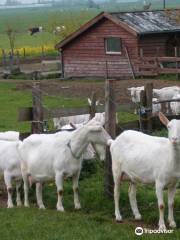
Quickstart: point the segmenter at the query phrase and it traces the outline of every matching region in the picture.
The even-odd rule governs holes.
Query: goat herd
[[[166,87],[159,89],[153,89],[153,98],[152,100],[153,104],[152,109],[152,113],[156,113],[160,111],[161,111],[161,107],[162,107],[160,103],[157,102],[160,101],[166,101],[171,100],[180,99],[180,87],[176,86],[169,86],[171,87]],[[130,93],[132,102],[138,107],[139,107],[140,101],[140,97],[141,91],[144,91],[144,86],[140,86],[142,87],[134,87],[128,88],[128,90]],[[180,102],[171,102],[170,105],[170,109],[172,113],[176,115],[180,114]],[[167,103],[166,110],[167,108],[167,113],[169,113],[168,105]],[[135,110],[135,113],[137,113],[137,107]]]
[[[159,229],[165,231],[163,191],[166,186],[168,189],[168,214],[169,226],[174,228],[176,225],[173,214],[173,205],[176,188],[180,175],[180,120],[173,120],[169,121],[163,113],[159,112],[159,119],[168,129],[169,138],[156,137],[147,135],[140,132],[131,130],[125,131],[114,140],[108,134],[103,127],[105,121],[101,117],[100,119],[96,116],[91,120],[72,131],[62,131],[52,134],[33,134],[20,142],[18,132],[8,132],[0,133],[0,169],[4,175],[4,179],[7,189],[8,197],[7,208],[13,208],[12,193],[12,180],[15,179],[17,195],[16,200],[18,206],[22,205],[19,189],[23,178],[24,185],[24,206],[29,207],[28,191],[30,186],[36,182],[36,193],[37,203],[40,209],[45,209],[42,196],[42,183],[54,180],[57,188],[58,201],[56,206],[58,211],[64,211],[62,202],[63,192],[63,182],[65,178],[72,177],[75,209],[81,209],[78,193],[78,183],[84,154],[87,152],[90,145],[98,153],[101,160],[105,159],[106,146],[109,146],[112,158],[112,169],[114,181],[115,216],[117,221],[122,221],[122,217],[119,210],[119,200],[120,182],[127,179],[130,183],[129,194],[130,203],[135,220],[141,220],[141,215],[137,207],[136,194],[136,184],[139,182],[146,184],[155,184],[159,210]]]

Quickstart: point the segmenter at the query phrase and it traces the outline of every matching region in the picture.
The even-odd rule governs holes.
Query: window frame
[[[122,53],[122,39],[119,37],[114,36],[110,36],[108,37],[107,37],[104,39],[105,43],[105,53],[109,55],[121,55]],[[108,39],[114,39],[112,38],[117,39],[120,41],[120,51],[116,52],[114,51],[108,51],[107,48],[107,43]]]

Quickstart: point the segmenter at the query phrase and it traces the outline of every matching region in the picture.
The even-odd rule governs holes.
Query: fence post
[[[18,67],[19,69],[20,67],[20,55],[18,49],[16,52],[16,64]]]
[[[27,49],[23,48],[23,57],[26,58],[26,50]]]
[[[116,81],[114,80],[107,79],[105,85],[105,128],[112,138],[115,138],[116,136],[116,114],[115,95],[115,85]],[[112,162],[110,152],[108,148],[107,148],[106,152],[105,169],[105,194],[106,192],[107,196],[112,197],[113,195],[113,186],[114,186],[112,174]]]
[[[42,46],[41,49],[42,50],[41,55],[41,60],[44,60],[45,54],[44,50],[44,46]]]
[[[42,97],[41,93],[40,84],[39,82],[35,82],[33,85],[32,92],[32,96],[33,100],[32,105],[33,103],[33,114],[32,129],[32,133],[34,133],[39,134],[43,132],[43,112],[42,101]]]
[[[10,50],[9,55],[9,64],[10,72],[12,72],[14,63],[14,55]]]
[[[153,89],[153,85],[152,83],[148,83],[145,87],[145,90],[141,92],[141,97],[140,95],[141,101],[141,109],[145,110],[142,112],[141,110],[140,120],[141,127],[141,131],[149,134],[152,133],[152,122],[151,118],[152,114],[152,107]]]
[[[178,55],[178,47],[176,47],[174,48],[175,52],[175,56],[177,59]],[[176,71],[177,71],[179,66],[178,65],[178,61],[176,59]],[[176,74],[176,79],[179,80],[180,78],[179,77],[179,73]]]
[[[3,68],[6,68],[7,65],[6,60],[6,53],[4,49],[2,49],[2,60]]]
[[[144,65],[144,58],[143,60],[144,55],[143,48],[140,48],[140,60],[142,65]],[[143,75],[140,75],[141,79],[143,79]]]
[[[91,119],[95,117],[96,109],[96,93],[94,92],[92,92],[91,99],[91,105],[89,106],[90,118]]]

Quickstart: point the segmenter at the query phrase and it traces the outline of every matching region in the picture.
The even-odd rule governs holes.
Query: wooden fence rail
[[[178,56],[178,52],[176,46],[174,50],[174,55],[173,57],[167,56],[161,56],[163,57],[158,56],[159,52],[157,49],[157,56],[154,57],[144,56],[143,49],[140,49],[140,56],[136,61],[139,67],[139,74],[137,75],[144,76],[156,76],[160,74],[176,74],[177,76],[177,78],[179,78],[180,68],[180,57]]]
[[[57,117],[67,117],[77,115],[90,114],[90,118],[94,117],[96,112],[104,112],[104,106],[96,106],[97,99],[96,94],[95,92],[92,93],[91,98],[91,106],[76,108],[52,108],[48,109],[43,106],[43,93],[45,93],[41,91],[40,81],[35,80],[33,85],[32,92],[32,107],[20,108],[19,107],[19,111],[18,122],[22,122],[26,121],[31,122],[31,133],[30,132],[28,133],[22,134],[22,139],[25,135],[25,138],[32,133],[43,133],[44,129],[45,118],[47,122],[47,120]]]

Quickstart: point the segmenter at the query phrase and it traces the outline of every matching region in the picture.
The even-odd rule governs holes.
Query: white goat
[[[65,125],[69,125],[70,123],[77,124],[86,124],[90,119],[90,114],[85,114],[83,115],[79,115],[66,117],[54,118],[53,119],[54,126],[56,129],[60,129]],[[105,113],[96,113],[95,116],[97,121],[101,122],[105,122]]]
[[[18,141],[19,139],[19,132],[13,131],[9,131],[5,132],[0,132],[0,140],[14,141]]]
[[[85,150],[82,157],[83,157],[84,160],[88,160],[93,159],[95,158],[95,154],[96,154],[95,150],[91,144],[89,144]],[[72,124],[65,125],[60,129],[63,130],[68,131],[71,130],[75,130],[83,126],[85,124],[74,124],[70,123]]]
[[[79,115],[64,117],[57,118],[53,118],[54,127],[57,129],[63,129],[64,125],[69,125],[71,123],[78,125],[76,124],[86,124],[90,119],[90,114],[82,114],[84,115]],[[105,122],[105,113],[96,113],[95,116],[96,120],[104,124]],[[88,102],[89,106],[92,106],[92,102],[91,99],[88,98]],[[100,104],[99,101],[96,101],[96,106],[98,106]]]
[[[143,87],[145,86],[140,86],[142,87],[135,87],[127,88],[127,89],[130,93],[132,102],[136,104],[139,104],[140,102],[140,95],[142,90],[143,92],[145,88]]]
[[[168,188],[168,205],[169,209],[168,218],[170,227],[176,227],[173,214],[173,205],[176,188],[177,183],[180,177],[180,120],[173,120],[169,121],[162,113],[159,113],[160,120],[168,129],[168,138],[150,136],[136,131],[129,130],[124,132],[114,140],[109,140],[110,149],[112,157],[112,168],[115,186],[114,187],[115,212],[116,220],[121,222],[122,218],[119,209],[119,186],[124,174],[129,178],[131,182],[129,190],[129,195],[131,207],[136,220],[142,219],[137,206],[136,195],[136,183],[141,182],[147,184],[155,183],[156,193],[158,201],[159,211],[160,216],[159,221],[159,230],[165,230],[166,228],[164,221],[164,211],[163,190],[166,185]]]
[[[180,87],[176,86],[169,86],[171,87],[166,87],[159,89],[153,89],[153,96],[159,100],[161,101],[165,100],[169,100],[172,99],[175,94],[180,94]],[[128,88],[128,91],[130,91],[131,98],[133,103],[140,103],[140,92],[144,90],[144,86],[140,86],[142,87],[134,87]]]
[[[36,190],[37,200],[39,208],[45,208],[42,199],[42,182],[43,182],[55,179],[57,190],[58,195],[57,210],[64,211],[62,203],[63,189],[63,182],[64,178],[68,177],[72,177],[73,182],[74,200],[75,208],[80,209],[80,204],[78,194],[78,182],[82,164],[82,156],[83,152],[91,142],[96,146],[103,146],[103,151],[99,154],[102,154],[101,158],[105,156],[104,145],[106,145],[108,140],[110,137],[107,133],[99,123],[93,120],[87,124],[80,128],[72,132],[68,132],[64,131],[53,134],[46,135],[44,134],[38,135],[34,134],[29,137],[25,139],[19,148],[22,160],[21,163],[22,175],[24,182],[25,206],[29,206],[28,195],[28,176],[33,181],[38,183]]]
[[[180,94],[180,87],[176,86],[169,86],[171,87],[166,87],[159,89],[153,89],[153,96],[159,100],[161,101],[166,100],[171,100],[176,94]]]
[[[169,86],[171,87],[166,87],[159,89],[153,89],[153,95],[154,99],[156,99],[160,101],[171,100],[175,95],[180,94],[180,87],[176,86]],[[136,115],[137,113],[137,105],[141,104],[140,103],[140,95],[143,90],[144,90],[144,86],[140,86],[142,87],[134,87],[128,88],[128,91],[130,91],[131,98],[132,102],[136,104],[135,113]],[[162,108],[160,107],[162,106],[156,104],[154,104],[153,107],[153,113],[157,112],[155,111]],[[168,104],[166,104],[166,107],[168,111]]]
[[[0,133],[0,174],[5,177],[4,178],[5,184],[7,189],[8,195],[7,207],[10,208],[14,207],[13,206],[12,195],[12,180],[14,179],[16,183],[16,198],[17,206],[21,206],[21,201],[19,189],[21,185],[21,182],[22,178],[20,164],[20,157],[18,151],[18,146],[20,142],[19,139],[19,134],[20,133],[11,131],[9,132]]]
[[[171,87],[166,87],[159,89],[153,89],[153,96],[157,98],[160,101],[170,100],[173,99],[174,96],[178,94],[180,94],[180,87],[176,86],[169,86]],[[166,113],[170,112],[169,111],[169,107],[171,107],[171,104],[167,103],[166,104]]]
[[[153,114],[157,113],[161,111],[161,104],[159,103],[155,104],[155,102],[158,102],[158,99],[157,98],[153,98],[152,101],[153,102],[152,105],[152,112]]]
[[[140,102],[140,96],[142,95],[140,95],[143,90],[144,92],[144,86],[140,86],[142,87],[135,87],[127,88],[127,89],[130,93],[132,102],[136,105],[135,106],[134,114],[137,114],[138,113],[138,109]]]
[[[61,26],[56,26],[54,30],[53,31],[54,34],[57,34],[62,32],[67,28],[63,25]]]
[[[180,102],[171,102],[170,105],[171,109],[173,114],[178,115],[180,114]],[[180,99],[180,94],[176,94],[172,99]]]

